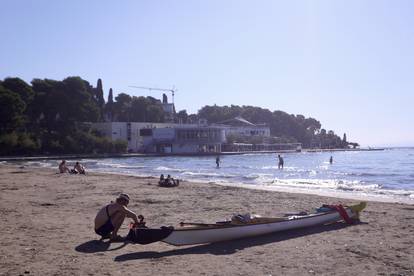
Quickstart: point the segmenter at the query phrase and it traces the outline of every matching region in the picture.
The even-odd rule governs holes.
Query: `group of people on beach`
[[[159,186],[164,187],[175,187],[179,185],[179,180],[177,179],[172,178],[170,175],[167,175],[166,179],[163,174],[162,175],[161,173],[159,183],[158,181]]]
[[[70,168],[66,165],[66,161],[64,160],[63,159],[59,165],[59,172],[62,173],[79,174],[85,174],[86,172],[85,167],[81,164],[78,162],[76,162],[73,169],[68,169]]]

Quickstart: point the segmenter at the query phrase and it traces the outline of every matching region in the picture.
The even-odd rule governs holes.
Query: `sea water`
[[[396,148],[379,151],[351,151],[283,153],[284,163],[284,169],[278,169],[278,159],[275,153],[258,154],[226,155],[220,157],[220,168],[216,168],[215,156],[181,157],[143,157],[92,159],[86,159],[80,160],[86,167],[88,171],[103,172],[158,177],[162,174],[171,176],[179,179],[233,186],[239,186],[248,188],[327,195],[347,198],[409,203],[414,204],[414,148]],[[44,166],[57,168],[58,161],[46,161],[28,162],[28,165]],[[331,156],[333,157],[333,164],[328,163]]]

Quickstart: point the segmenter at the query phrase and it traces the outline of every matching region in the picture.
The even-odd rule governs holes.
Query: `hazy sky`
[[[133,89],[130,85],[163,87],[168,88],[174,85],[178,89],[175,100],[177,110],[185,109],[192,114],[205,105],[251,105],[313,117],[321,121],[324,128],[333,130],[341,136],[346,131],[349,140],[357,141],[366,146],[387,145],[414,145],[414,1],[389,0],[321,1],[241,1],[213,0],[173,1],[114,1],[0,0],[0,79],[10,76],[17,76],[29,82],[34,78],[50,78],[60,80],[68,76],[80,76],[95,86],[98,78],[102,78],[106,96],[111,86],[116,94],[123,92],[133,95],[161,97],[159,92]]]

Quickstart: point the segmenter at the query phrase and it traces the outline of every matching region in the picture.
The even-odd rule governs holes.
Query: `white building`
[[[103,123],[94,123],[93,128],[113,140],[122,140],[128,142],[128,152],[161,153],[204,153],[221,152],[221,146],[225,141],[225,133],[223,128],[203,126],[195,124],[152,123],[144,122],[107,122]]]
[[[157,153],[188,154],[203,153],[218,153],[222,151],[222,147],[226,146],[223,150],[238,151],[233,149],[234,145],[227,144],[226,136],[234,135],[248,137],[270,137],[270,128],[263,125],[255,125],[240,117],[228,120],[209,126],[205,120],[200,120],[199,124],[154,123],[146,122],[113,122],[95,123],[91,126],[105,136],[110,138],[114,141],[119,140],[127,141],[128,145],[128,152]],[[262,146],[257,150],[265,150],[269,147]]]

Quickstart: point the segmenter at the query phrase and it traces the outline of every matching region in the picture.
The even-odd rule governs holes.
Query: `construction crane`
[[[175,93],[177,90],[173,87],[172,89],[156,88],[151,87],[137,86],[128,86],[131,87],[141,89],[145,89],[151,91],[153,90],[158,91],[171,92],[172,98],[172,104],[174,104],[174,97]]]

